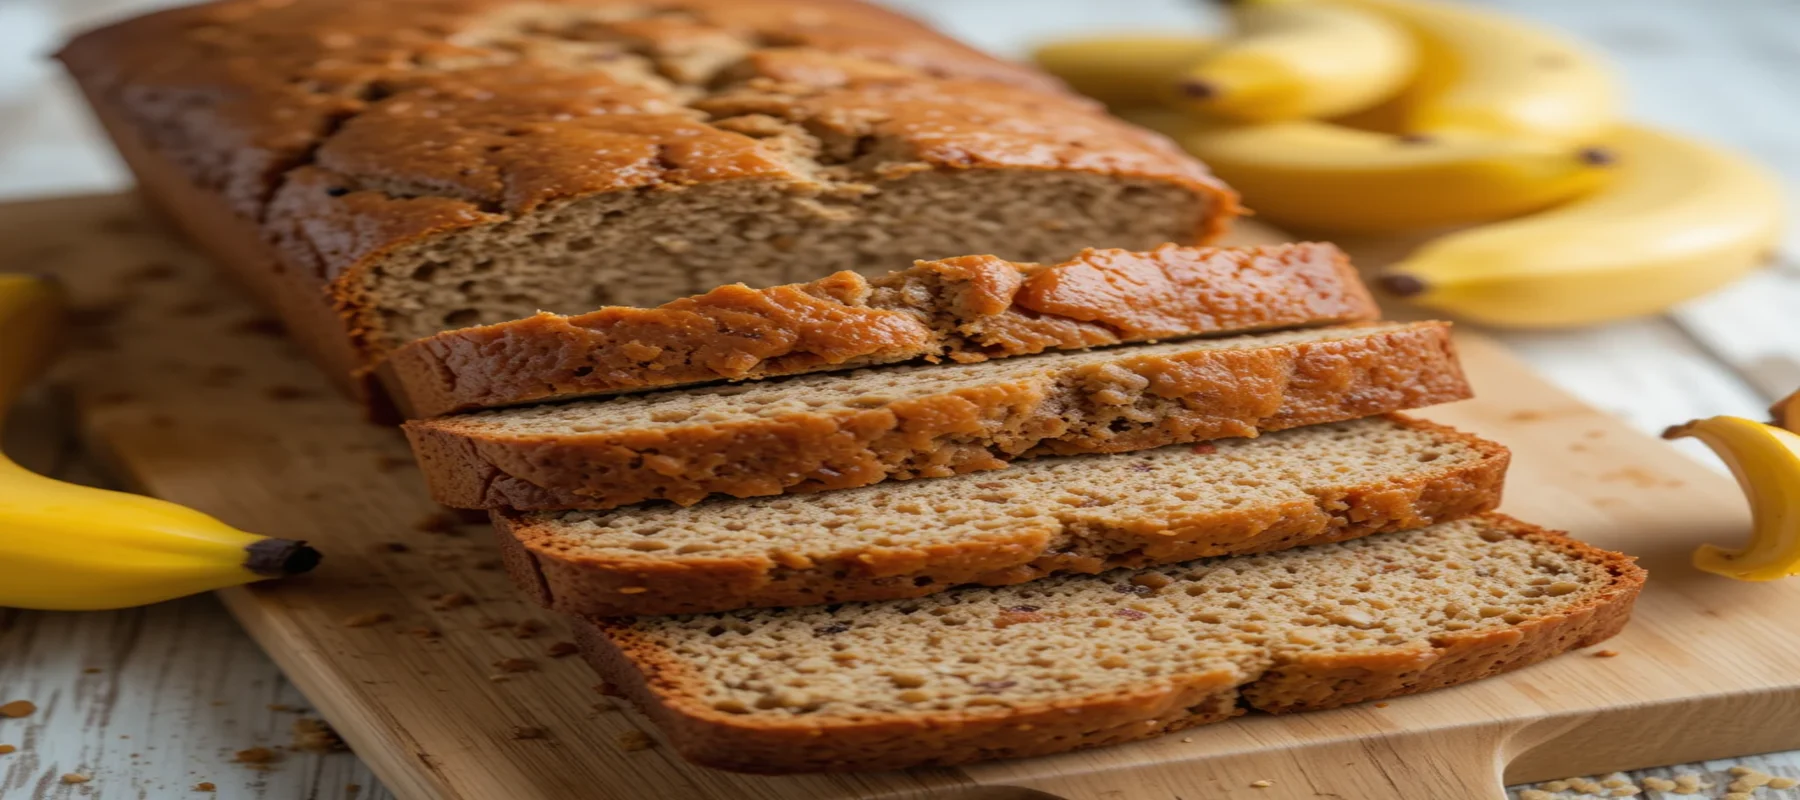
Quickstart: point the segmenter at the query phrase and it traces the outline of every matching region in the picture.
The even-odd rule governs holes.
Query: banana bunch
[[[89,610],[128,607],[310,570],[321,560],[318,552],[300,542],[245,533],[197,511],[153,498],[72,484],[37,475],[0,455],[0,606],[52,610]],[[63,317],[64,298],[57,284],[32,276],[0,275],[0,413],[14,402],[25,384],[48,365]]]
[[[1780,234],[1781,191],[1757,165],[1706,143],[1619,123],[1619,88],[1602,58],[1561,36],[1499,14],[1443,0],[1240,0],[1232,5],[1234,35],[1221,40],[1159,36],[1157,49],[1118,39],[1065,42],[1039,52],[1040,64],[1141,125],[1160,131],[1203,160],[1265,219],[1309,231],[1383,234],[1471,225],[1431,241],[1376,280],[1394,296],[1496,326],[1539,327],[1587,324],[1652,313],[1722,286],[1759,265]]]
[[[1716,416],[1673,427],[1663,434],[1667,438],[1695,437],[1707,445],[1728,465],[1750,502],[1752,513],[1752,540],[1741,550],[1703,544],[1692,556],[1694,565],[1704,571],[1745,581],[1767,581],[1800,574],[1800,434],[1777,426],[1733,416]]]

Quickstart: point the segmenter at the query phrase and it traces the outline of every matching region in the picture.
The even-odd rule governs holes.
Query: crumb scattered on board
[[[64,784],[84,784],[91,781],[92,777],[86,774],[78,773],[66,773],[61,776],[60,781]]]
[[[629,752],[645,750],[654,746],[654,742],[649,735],[639,730],[630,730],[616,735],[615,739],[620,749]]]
[[[449,512],[440,511],[427,514],[414,523],[413,528],[421,532],[448,535],[457,533],[459,528],[459,520],[455,515]]]
[[[216,792],[216,784],[209,782],[199,782],[193,786],[192,791],[197,792]]]
[[[562,658],[579,652],[579,648],[575,643],[566,641],[559,641],[549,645],[546,652],[549,657],[554,658]]]
[[[346,627],[367,627],[392,620],[393,616],[386,612],[365,612],[345,618],[341,623]]]
[[[295,719],[291,727],[293,738],[291,744],[292,749],[303,752],[324,753],[344,751],[349,748],[330,726],[322,720],[307,718]]]
[[[519,658],[506,658],[493,663],[494,667],[504,673],[517,673],[537,670],[537,663],[531,659]]]
[[[0,717],[13,718],[22,718],[35,712],[37,708],[33,702],[25,700],[15,700],[0,705]]]
[[[1594,652],[1592,656],[1596,658],[1612,658],[1619,655],[1618,651],[1607,649]]]
[[[435,610],[451,610],[464,607],[475,603],[475,599],[466,593],[458,592],[445,593],[433,595],[429,598]]]
[[[509,733],[510,738],[517,740],[529,740],[546,738],[547,733],[543,728],[531,726],[514,726]]]
[[[1265,779],[1266,780],[1257,780],[1249,784],[1252,788],[1256,788],[1260,789],[1272,787],[1273,782]]]
[[[280,757],[276,751],[265,747],[254,747],[237,751],[233,757],[234,762],[249,764],[268,764],[278,761]]]
[[[5,755],[13,753],[17,751],[17,747],[9,744],[0,744],[0,755]]]

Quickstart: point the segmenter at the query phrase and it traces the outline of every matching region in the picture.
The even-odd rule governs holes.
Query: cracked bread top
[[[496,316],[457,306],[416,321],[405,302],[385,318],[370,309],[385,303],[354,274],[406,244],[518,218],[566,201],[605,194],[749,181],[816,205],[818,215],[868,197],[876,185],[922,171],[1053,170],[1142,179],[1202,198],[1189,213],[1191,239],[1207,239],[1235,209],[1235,199],[1199,165],[1162,138],[1114,120],[1039,72],[990,58],[890,11],[841,0],[411,0],[407,2],[227,0],[148,15],[79,36],[60,55],[96,102],[110,106],[197,185],[221,194],[240,217],[258,221],[287,266],[327,278],[362,347],[376,354],[412,338]]]

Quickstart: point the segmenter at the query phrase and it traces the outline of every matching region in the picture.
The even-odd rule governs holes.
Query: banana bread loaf
[[[585,654],[613,688],[645,710],[677,752],[701,765],[765,773],[896,768],[1046,754],[1135,740],[1257,711],[1281,713],[1327,708],[1427,691],[1489,677],[1604,640],[1623,629],[1646,574],[1629,559],[1496,514],[1344,542],[1092,576],[1064,576],[999,588],[968,588],[914,599],[681,616],[591,620],[577,632]]]
[[[506,561],[518,585],[554,611],[602,616],[687,613],[922,596],[968,583],[1012,584],[1059,572],[1091,573],[1213,556],[1260,552],[1415,528],[1492,509],[1499,502],[1508,453],[1502,446],[1426,422],[1399,417],[1380,417],[1314,426],[1203,445],[1178,445],[1134,453],[1033,459],[996,472],[868,487],[809,496],[734,500],[683,507],[656,505],[601,512],[493,512]]]
[[[400,4],[359,0],[223,0],[145,15],[79,36],[59,54],[151,198],[281,315],[302,345],[350,388],[366,392],[374,366],[393,347],[440,331],[525,317],[541,309],[572,314],[606,304],[653,305],[736,281],[758,286],[815,279],[845,268],[877,275],[919,259],[985,252],[1020,261],[1051,261],[1090,245],[1138,249],[1208,240],[1236,212],[1235,196],[1166,140],[1116,120],[1040,73],[982,55],[899,15],[850,0],[417,0]]]
[[[741,497],[855,487],[887,480],[942,476],[1000,468],[1013,459],[1043,455],[1130,451],[1183,442],[1240,436],[1427,406],[1470,396],[1444,322],[1369,324],[1028,356],[982,363],[888,367],[457,415],[407,422],[405,429],[434,500],[457,508],[602,509],[658,498],[689,505],[715,493]]]
[[[927,261],[868,281],[849,271],[811,282],[756,290],[737,284],[649,309],[610,307],[570,317],[544,313],[518,320],[445,332],[399,347],[382,367],[410,416],[434,416],[457,411],[704,382],[761,378],[920,359],[968,362],[1022,354],[1190,336],[1373,320],[1379,310],[1344,253],[1330,244],[1292,244],[1269,247],[1222,249],[1168,245],[1149,252],[1090,249],[1056,266],[1016,263],[985,255]]]

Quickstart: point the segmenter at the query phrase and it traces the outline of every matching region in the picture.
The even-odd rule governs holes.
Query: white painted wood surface
[[[0,758],[0,798],[152,798],[189,796],[198,782],[215,783],[217,797],[280,800],[390,797],[353,755],[290,754],[266,771],[231,762],[237,749],[287,744],[294,719],[307,704],[211,598],[197,598],[140,610],[89,615],[0,611],[0,700],[31,699],[41,708],[23,720],[0,719],[0,742],[21,748]],[[1491,5],[1561,27],[1609,51],[1630,86],[1634,118],[1741,148],[1780,172],[1791,192],[1800,192],[1800,19],[1800,4],[1789,0],[1483,0]],[[1800,237],[1790,237],[1778,266],[1666,316],[1579,331],[1500,335],[1553,381],[1646,431],[1716,412],[1756,416],[1775,397],[1800,385]],[[67,33],[98,21],[173,2],[156,0],[0,0],[0,198],[113,190],[129,182],[47,55]],[[1195,27],[1211,24],[1202,3],[1178,0],[893,0],[969,41],[997,52],[1017,55],[1033,40],[1091,30]],[[91,480],[98,476],[60,431],[54,402],[42,401],[13,420],[7,441],[35,466]],[[1782,775],[1800,775],[1800,752],[1732,761]],[[1704,796],[1723,796],[1725,762],[1638,773],[1668,775],[1711,768],[1716,789]],[[90,784],[62,785],[64,772],[92,775]],[[1757,797],[1800,797],[1800,792],[1762,790]],[[1800,231],[1800,203],[1789,214]]]

